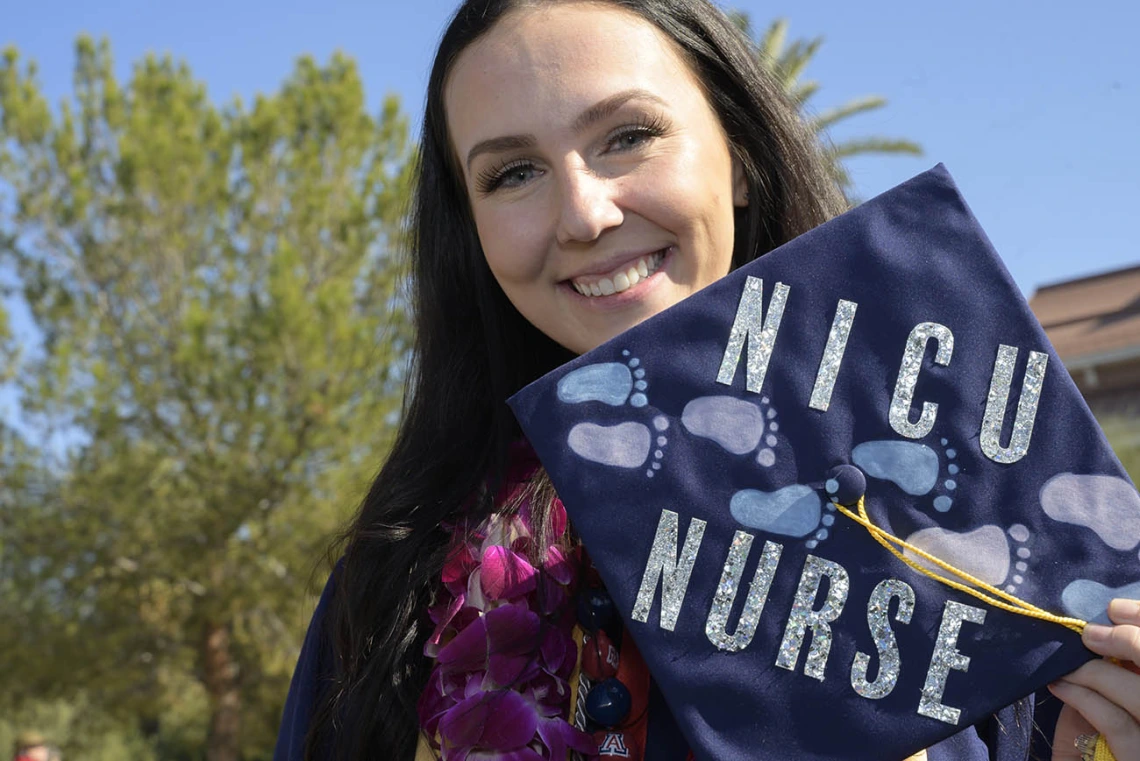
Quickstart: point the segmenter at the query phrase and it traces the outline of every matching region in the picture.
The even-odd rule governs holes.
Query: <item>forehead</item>
[[[498,135],[541,131],[541,126],[567,125],[583,110],[619,90],[638,88],[648,90],[681,108],[690,107],[693,95],[701,98],[697,82],[672,41],[651,24],[633,13],[615,7],[592,3],[568,3],[516,11],[501,19],[492,29],[462,52],[451,69],[444,94],[448,123],[457,148],[461,153],[473,142]]]

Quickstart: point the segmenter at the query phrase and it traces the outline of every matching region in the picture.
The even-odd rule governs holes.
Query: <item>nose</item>
[[[566,171],[561,190],[561,206],[557,234],[558,242],[563,245],[573,242],[587,242],[595,240],[606,230],[620,225],[623,220],[623,213],[616,200],[617,187],[612,179],[600,176],[583,167],[574,167]]]

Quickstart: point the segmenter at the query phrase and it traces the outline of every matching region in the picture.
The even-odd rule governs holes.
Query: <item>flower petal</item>
[[[551,506],[549,519],[550,523],[549,529],[551,539],[556,541],[562,538],[566,532],[568,523],[565,508],[562,502],[559,498],[555,497],[552,502]]]
[[[434,669],[428,683],[417,704],[417,711],[421,726],[429,737],[434,737],[443,714],[455,705],[456,701],[444,694],[439,671]]]
[[[439,653],[437,662],[445,672],[482,670],[488,668],[492,656],[525,656],[533,654],[538,647],[538,638],[540,623],[537,615],[524,607],[515,605],[504,605],[486,613],[459,632]]]
[[[549,758],[554,759],[562,759],[566,757],[567,750],[571,749],[589,755],[596,755],[599,751],[598,746],[591,735],[576,729],[566,721],[560,718],[540,719],[538,724],[537,731],[543,743],[550,751]]]
[[[536,569],[519,555],[504,547],[498,546],[491,546],[484,551],[480,569],[482,590],[485,597],[491,600],[513,599],[525,595],[536,587]]]
[[[498,750],[509,750],[525,746],[534,739],[539,719],[532,706],[518,693],[512,690],[493,693],[489,702],[490,712],[484,724],[484,733],[478,745],[482,748],[490,748]]]
[[[439,723],[439,731],[445,745],[502,751],[508,751],[523,747],[533,740],[538,724],[538,717],[530,704],[518,693],[509,690],[477,694],[461,702],[448,711]]]
[[[547,551],[546,561],[543,565],[544,571],[552,578],[560,584],[567,585],[574,579],[574,564],[571,557],[555,546],[551,546]]]
[[[503,752],[494,751],[490,752],[477,751],[467,754],[465,761],[546,761],[546,757],[534,750],[528,747],[524,747],[515,750]]]

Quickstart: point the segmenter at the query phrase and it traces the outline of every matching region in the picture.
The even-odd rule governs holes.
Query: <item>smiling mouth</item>
[[[583,276],[569,280],[572,287],[585,297],[603,297],[626,291],[642,280],[646,279],[659,269],[668,249],[663,249],[654,253],[641,256],[635,261],[603,276]]]

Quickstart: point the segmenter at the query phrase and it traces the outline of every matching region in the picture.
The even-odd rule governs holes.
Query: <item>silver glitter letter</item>
[[[953,334],[948,328],[938,323],[926,322],[918,325],[912,330],[908,338],[894,393],[890,404],[889,417],[890,426],[899,434],[912,439],[918,439],[927,435],[934,427],[938,404],[924,401],[919,420],[912,424],[909,419],[917,378],[922,367],[928,341],[932,338],[939,342],[934,361],[937,365],[946,366],[950,361],[954,346]]]
[[[748,276],[741,297],[716,381],[725,385],[731,385],[734,379],[746,338],[748,342],[746,369],[746,389],[754,393],[760,393],[768,367],[777,333],[783,314],[789,289],[784,283],[776,282],[766,320],[763,314],[762,291],[763,279]]]
[[[1048,360],[1048,354],[1032,351],[1030,354],[1008,448],[1002,448],[1000,441],[1018,350],[1015,346],[999,345],[981,429],[980,440],[981,449],[986,456],[997,463],[1010,464],[1022,459],[1028,451]]]
[[[894,620],[905,624],[910,622],[915,604],[915,593],[909,585],[897,579],[888,579],[879,583],[873,591],[868,603],[867,618],[870,630],[878,652],[879,666],[876,681],[868,682],[866,678],[870,656],[862,652],[857,652],[851,668],[851,685],[858,695],[871,699],[880,699],[889,695],[896,685],[900,671],[900,658],[896,639],[889,623],[888,615],[891,599],[897,597],[900,602]]]
[[[984,623],[986,615],[985,610],[951,601],[947,601],[927,676],[921,694],[918,714],[953,725],[958,724],[960,709],[946,706],[941,703],[950,669],[966,672],[971,659],[956,649],[957,641],[962,623],[968,621],[979,625]]]
[[[824,411],[828,410],[837,375],[842,361],[857,306],[855,302],[840,299],[830,331],[809,404],[810,408]]]
[[[776,666],[794,671],[806,630],[810,626],[812,630],[812,643],[806,659],[804,674],[822,681],[831,643],[832,635],[830,625],[841,613],[849,591],[849,576],[846,570],[837,563],[808,554],[796,593],[776,662]],[[823,575],[830,579],[828,595],[819,611],[812,610]]]
[[[679,559],[677,551],[679,527],[679,517],[677,513],[663,509],[632,614],[632,619],[643,623],[647,622],[659,582],[662,588],[661,600],[660,627],[670,631],[674,629],[704,533],[706,521],[696,518],[691,519]]]
[[[744,531],[736,531],[710,611],[706,626],[706,635],[711,643],[723,651],[734,652],[744,649],[753,639],[773,578],[783,547],[777,543],[766,541],[734,634],[727,634],[727,623],[754,536]]]

